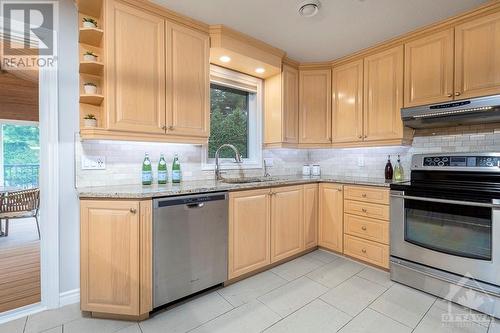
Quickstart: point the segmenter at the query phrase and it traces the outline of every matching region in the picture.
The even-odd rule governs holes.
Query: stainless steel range
[[[416,155],[412,157],[411,182],[391,185],[391,279],[494,316],[500,319],[500,153],[470,153],[444,154]]]

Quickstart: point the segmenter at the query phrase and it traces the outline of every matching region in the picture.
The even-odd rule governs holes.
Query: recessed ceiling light
[[[305,0],[300,3],[298,9],[299,14],[304,17],[311,17],[315,16],[318,12],[321,5],[319,1],[320,0]]]
[[[231,61],[231,58],[228,56],[221,56],[219,59],[220,61],[226,63]]]
[[[257,68],[256,69],[255,71],[260,74],[264,73],[265,71],[265,69],[263,68],[259,68],[261,67]]]

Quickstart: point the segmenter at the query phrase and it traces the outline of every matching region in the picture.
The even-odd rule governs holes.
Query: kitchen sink
[[[237,184],[256,183],[265,182],[277,180],[277,178],[273,177],[244,177],[240,178],[229,178],[220,180],[224,183],[233,184]]]

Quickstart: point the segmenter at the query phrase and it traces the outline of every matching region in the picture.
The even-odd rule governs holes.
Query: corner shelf
[[[80,28],[79,33],[79,42],[82,43],[94,46],[99,47],[100,44],[102,39],[103,34],[103,30],[98,28]]]
[[[79,12],[96,17],[100,17],[102,9],[103,5],[103,0],[77,0],[77,4],[79,11]]]
[[[104,96],[99,94],[81,94],[79,100],[80,103],[91,104],[91,105],[100,106],[102,103],[104,99]]]
[[[94,75],[102,75],[104,66],[104,64],[100,62],[94,61],[82,61],[80,62],[79,71],[80,73]]]

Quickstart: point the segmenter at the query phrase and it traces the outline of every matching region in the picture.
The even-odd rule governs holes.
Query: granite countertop
[[[340,177],[328,176],[314,177],[292,176],[280,176],[278,177],[270,177],[264,181],[247,183],[226,183],[222,181],[208,180],[184,181],[179,184],[153,185],[148,186],[138,185],[126,185],[87,187],[77,189],[80,198],[98,198],[121,199],[144,199],[169,196],[224,191],[232,191],[248,189],[254,189],[277,186],[323,182],[387,187],[394,181],[385,181],[384,179],[372,178]]]

